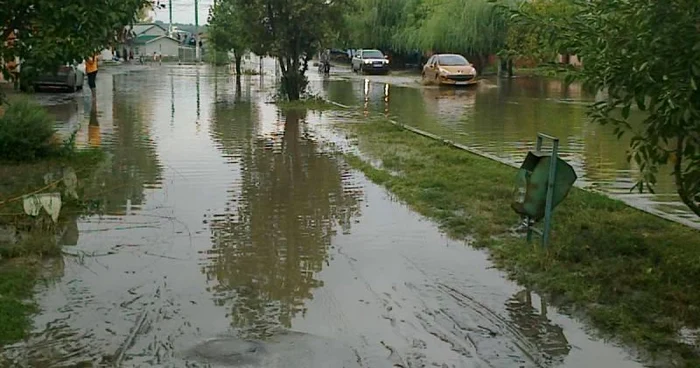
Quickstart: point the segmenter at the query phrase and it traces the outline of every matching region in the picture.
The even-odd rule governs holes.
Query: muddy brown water
[[[629,134],[621,140],[616,139],[612,128],[592,123],[586,114],[588,106],[596,97],[585,92],[579,83],[569,84],[554,79],[521,77],[512,79],[484,78],[478,87],[462,88],[442,88],[420,85],[420,76],[397,72],[388,76],[358,76],[339,66],[329,79],[312,84],[317,91],[332,100],[368,112],[383,114],[400,122],[441,136],[483,152],[497,156],[507,163],[519,165],[528,151],[533,149],[537,133],[541,132],[558,137],[560,141],[560,156],[573,166],[578,175],[577,185],[605,193],[636,207],[700,229],[700,220],[678,198],[669,167],[661,167],[655,193],[631,191],[639,178],[638,165],[627,161]],[[640,112],[633,110],[631,116],[632,125],[637,125],[644,119]]]
[[[348,167],[337,150],[348,148],[328,124],[347,118],[347,113],[282,113],[269,103],[270,78],[247,77],[238,87],[231,77],[208,67],[165,66],[158,69],[118,74],[103,73],[98,79],[97,124],[90,124],[88,94],[80,95],[65,109],[76,112],[65,123],[79,122],[78,145],[103,147],[110,155],[92,184],[105,189],[100,199],[103,215],[77,219],[77,230],[63,258],[51,262],[52,276],[37,287],[36,299],[42,311],[34,318],[34,329],[28,340],[2,348],[1,355],[11,367],[119,366],[126,367],[582,367],[639,367],[626,350],[594,337],[584,325],[549,306],[541,297],[511,282],[489,262],[486,255],[442,234],[436,226]]]

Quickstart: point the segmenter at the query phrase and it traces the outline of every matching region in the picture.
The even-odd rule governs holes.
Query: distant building
[[[125,52],[127,56],[133,52],[135,58],[142,55],[148,57],[152,56],[154,52],[165,57],[178,57],[181,43],[176,37],[175,33],[171,36],[168,35],[168,30],[164,25],[157,23],[140,23],[127,28],[128,36],[118,49],[123,59]]]
[[[134,39],[132,44],[134,51],[134,55],[139,56],[139,55],[150,56],[156,53],[166,57],[177,57],[179,52],[180,43],[177,39],[163,35],[162,36],[142,34],[138,36]]]
[[[144,35],[155,36],[167,36],[168,30],[161,25],[156,23],[141,23],[139,24],[134,24],[132,30],[133,34],[136,36]]]

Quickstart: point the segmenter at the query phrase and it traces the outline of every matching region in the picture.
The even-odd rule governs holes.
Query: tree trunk
[[[299,55],[293,52],[291,56],[279,58],[281,66],[282,72],[281,84],[282,88],[282,94],[286,96],[289,101],[297,101],[302,97],[307,85],[307,81],[305,75],[308,65],[309,57],[305,55],[302,61]]]
[[[498,73],[499,77],[502,77],[506,75],[507,74],[508,60],[507,60],[503,58],[499,59],[500,63],[499,64],[499,68]]]
[[[562,63],[568,65],[570,64],[570,54],[566,53],[562,55]]]
[[[507,66],[508,71],[507,73],[509,78],[512,78],[514,75],[514,64],[513,59],[508,59]]]
[[[478,54],[477,56],[478,62],[477,66],[476,64],[477,71],[480,75],[486,67],[487,61],[487,57],[482,54]]]
[[[235,62],[235,67],[236,75],[238,76],[242,75],[241,65],[242,63],[242,55],[238,54],[240,53],[236,53],[234,54]]]
[[[675,154],[676,154],[676,160],[674,166],[674,170],[675,182],[678,194],[684,204],[696,215],[700,217],[700,203],[696,202],[694,195],[697,193],[688,193],[683,177],[683,167],[682,163],[683,157],[685,137],[678,137],[677,140],[678,140]]]

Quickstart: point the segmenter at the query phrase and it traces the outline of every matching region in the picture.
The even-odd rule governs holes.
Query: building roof
[[[167,39],[175,42],[179,44],[181,42],[171,37],[166,36],[150,35],[138,35],[134,40],[134,44],[137,45],[143,45],[157,41],[161,39]]]
[[[160,28],[163,32],[167,32],[168,31],[164,27],[159,24],[155,23],[137,23],[139,24],[134,24],[132,30],[137,36],[145,32],[154,27],[156,27]]]

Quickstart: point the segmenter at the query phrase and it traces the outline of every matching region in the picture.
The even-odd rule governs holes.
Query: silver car
[[[381,51],[373,49],[361,49],[356,52],[352,59],[352,69],[354,72],[365,73],[375,73],[388,74],[389,70],[389,62],[388,57],[384,55]]]
[[[43,73],[32,82],[35,90],[45,87],[50,87],[67,88],[69,91],[74,92],[82,89],[84,84],[85,74],[75,65],[67,64],[59,67],[56,73]]]

